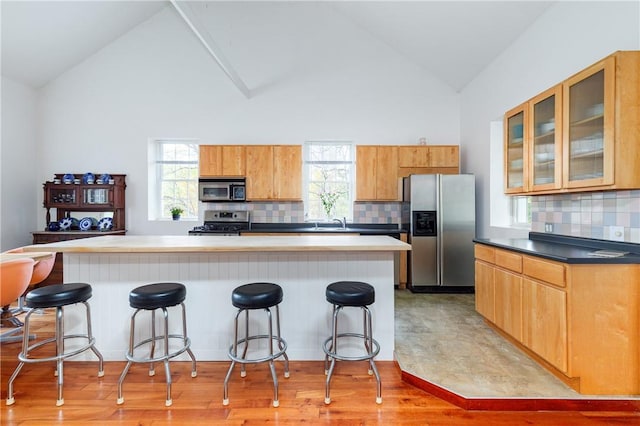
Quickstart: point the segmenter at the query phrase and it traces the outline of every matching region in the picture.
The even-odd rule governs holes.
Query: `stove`
[[[248,230],[250,226],[249,217],[249,211],[206,210],[204,213],[204,225],[193,227],[193,230],[189,231],[189,235],[240,235],[240,231]]]

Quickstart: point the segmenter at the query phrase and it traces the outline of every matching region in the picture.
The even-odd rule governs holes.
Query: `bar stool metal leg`
[[[368,361],[368,374],[376,377],[376,401],[379,405],[382,401],[380,376],[373,359],[379,352],[380,348],[379,344],[373,337],[372,316],[368,306],[375,301],[375,289],[367,283],[351,281],[342,281],[329,284],[326,293],[327,299],[332,305],[332,313],[331,336],[324,341],[323,348],[325,355],[325,372],[326,376],[325,389],[325,404],[331,404],[330,391],[331,380],[337,360],[348,361]],[[362,309],[362,316],[363,324],[362,333],[350,332],[339,333],[338,320],[344,307],[356,307]],[[364,355],[350,355],[338,353],[338,340],[344,337],[361,339],[364,347]]]
[[[34,309],[28,310],[24,320],[24,331],[21,351],[18,356],[20,362],[9,379],[6,405],[12,405],[15,401],[13,387],[13,383],[26,363],[50,362],[55,360],[56,390],[57,397],[56,406],[62,406],[64,402],[63,392],[64,376],[64,360],[90,349],[97,356],[99,363],[98,377],[104,377],[103,358],[95,346],[95,340],[92,331],[89,303],[82,299],[91,297],[90,285],[82,283],[69,284],[53,285],[43,291],[34,290],[28,297],[39,308],[55,308],[55,325],[53,338],[46,338],[29,346],[29,335],[31,315],[38,310]],[[52,306],[47,306],[48,301],[54,302],[58,291],[65,292],[75,298],[68,304],[84,304],[86,315],[86,334],[64,334],[64,305]],[[55,356],[35,358],[30,357],[29,353],[43,346],[51,343],[55,344]],[[86,343],[81,347],[72,349],[65,353],[65,339],[86,339]]]
[[[191,342],[187,334],[186,315],[186,308],[184,302],[186,295],[186,289],[183,284],[175,283],[157,283],[138,287],[131,292],[129,298],[131,307],[137,308],[131,317],[129,343],[129,349],[126,355],[127,362],[120,376],[118,383],[117,404],[124,403],[122,387],[132,363],[149,363],[149,376],[155,375],[155,363],[162,361],[165,373],[166,387],[166,395],[165,406],[172,406],[172,378],[170,366],[170,360],[186,351],[191,360],[192,366],[191,376],[196,378],[197,374],[195,357],[190,348]],[[135,343],[135,323],[137,315],[141,310],[150,311],[151,321],[151,337]],[[170,334],[168,307],[180,305],[182,324],[182,334]],[[159,308],[162,312],[162,334],[158,335],[156,331],[156,317],[155,312]],[[135,350],[145,345],[149,345],[149,356],[136,357]],[[170,339],[180,339],[181,345],[171,353],[169,344]],[[164,347],[162,355],[155,355],[156,340],[162,340]]]
[[[276,315],[277,339],[279,349],[282,353],[284,360],[284,378],[290,378],[289,365],[289,359],[286,353],[285,349],[285,345],[283,344],[283,340],[281,336],[280,328],[280,324],[279,305],[275,305]]]
[[[274,386],[273,407],[279,407],[278,395],[279,391],[279,385],[274,361],[280,357],[284,358],[284,377],[289,378],[289,364],[286,352],[287,345],[281,334],[279,309],[278,305],[282,300],[282,290],[280,286],[270,283],[253,283],[237,287],[232,294],[232,304],[239,309],[234,318],[234,328],[233,341],[229,349],[228,356],[232,360],[224,380],[223,389],[223,405],[229,405],[229,382],[236,363],[241,364],[241,377],[246,377],[246,368],[245,364],[254,363],[268,362]],[[257,310],[263,309],[267,317],[267,334],[259,334],[251,335],[249,329],[249,310]],[[258,355],[254,358],[248,358],[249,341],[268,339],[268,354],[264,356]],[[244,327],[244,336],[239,339],[239,319],[243,312],[245,320]],[[275,335],[273,320],[272,307],[275,307]],[[243,346],[241,355],[238,354],[241,343]],[[274,349],[274,339],[277,343],[277,349]]]

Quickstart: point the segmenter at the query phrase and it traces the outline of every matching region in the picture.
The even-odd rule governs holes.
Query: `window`
[[[530,228],[532,219],[531,210],[531,196],[512,196],[511,199],[511,223],[513,226]]]
[[[150,199],[149,208],[150,218],[161,219],[171,219],[171,207],[179,207],[183,209],[182,218],[198,218],[198,169],[199,147],[195,140],[153,140],[150,146],[150,153],[154,167],[150,171]]]
[[[352,142],[332,141],[319,141],[317,142],[305,142],[304,147],[304,170],[303,189],[305,205],[305,217],[309,220],[328,220],[345,217],[351,219],[353,215],[352,208],[354,172],[354,150]]]

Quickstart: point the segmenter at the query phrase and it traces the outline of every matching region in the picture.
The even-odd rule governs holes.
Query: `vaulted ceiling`
[[[459,91],[515,40],[554,2],[543,1],[327,1],[322,3],[348,19],[375,38],[393,49],[454,89]],[[169,1],[4,1],[0,2],[2,23],[2,75],[35,88],[41,87],[84,60],[166,7],[173,8]],[[223,2],[209,1],[206,6],[214,8]],[[206,2],[194,2],[196,12]],[[295,19],[295,8],[291,8],[292,19]],[[263,7],[267,2],[259,2]]]

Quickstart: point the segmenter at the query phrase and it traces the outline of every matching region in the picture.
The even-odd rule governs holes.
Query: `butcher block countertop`
[[[187,253],[226,252],[298,252],[302,251],[311,252],[326,251],[365,252],[380,251],[407,251],[411,249],[410,245],[401,241],[388,236],[328,236],[324,237],[320,235],[306,236],[191,236],[124,235],[126,236],[107,236],[33,245],[24,247],[24,251],[52,251],[64,253],[159,253],[164,252]]]

